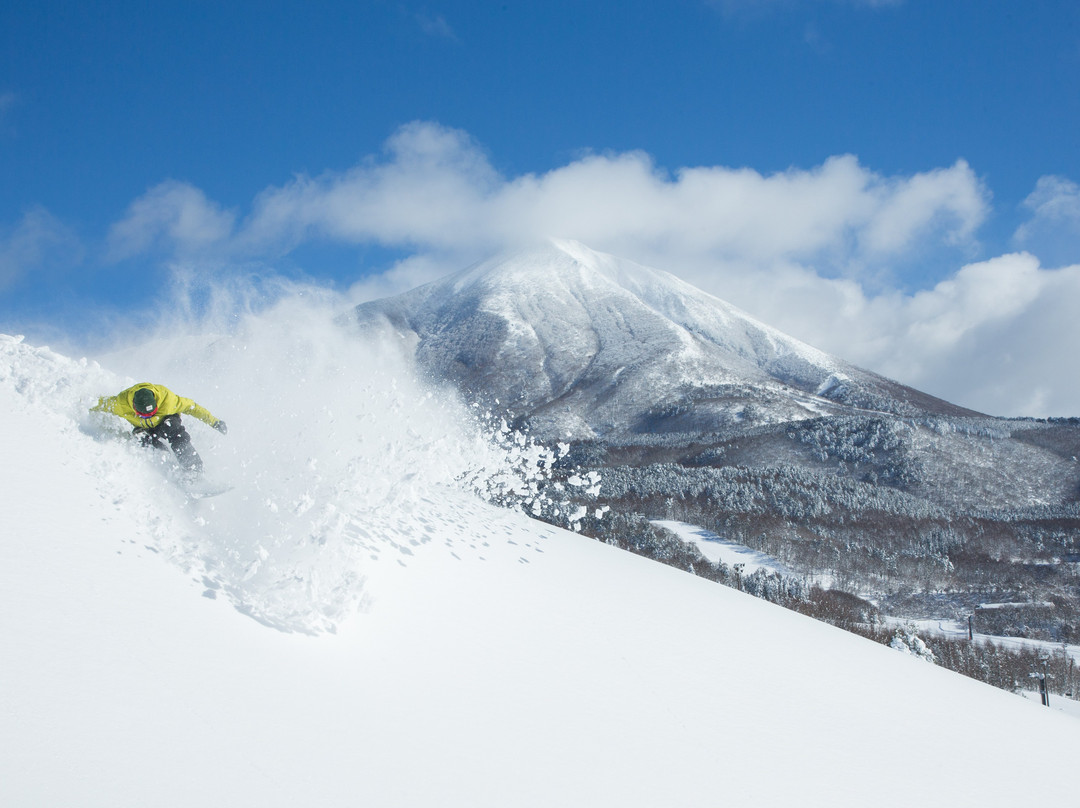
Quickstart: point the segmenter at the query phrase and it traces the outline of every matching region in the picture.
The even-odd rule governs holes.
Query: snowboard
[[[231,484],[202,472],[196,473],[181,468],[174,458],[162,453],[162,460],[165,465],[165,477],[182,491],[188,500],[198,500],[218,496],[234,488]]]
[[[193,480],[182,480],[177,483],[189,499],[204,499],[218,496],[231,490],[233,486],[227,483],[211,479],[201,477]]]

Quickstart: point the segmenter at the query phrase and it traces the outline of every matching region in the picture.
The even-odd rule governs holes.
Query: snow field
[[[710,562],[717,563],[722,562],[733,568],[737,563],[743,565],[743,572],[748,575],[761,570],[769,573],[790,574],[789,570],[778,560],[766,554],[723,538],[709,530],[690,524],[673,520],[654,520],[653,524],[672,532],[683,541],[693,543]]]
[[[454,480],[484,467],[493,479],[514,477],[517,462],[472,430],[467,413],[446,396],[431,396],[385,349],[363,344],[350,354],[323,331],[288,327],[286,318],[251,321],[248,331],[189,361],[173,350],[109,361],[120,375],[0,337],[0,436],[10,461],[0,464],[0,488],[6,500],[0,542],[0,714],[0,781],[8,804],[104,806],[293,805],[472,806],[961,805],[1001,806],[1069,798],[1080,739],[1076,721],[736,592],[483,503]],[[208,463],[238,488],[215,499],[187,503],[143,453],[110,437],[109,427],[83,415],[87,401],[130,380],[159,380],[202,403],[231,426],[224,438],[196,424],[192,435]],[[1039,776],[1015,763],[1038,748]]]

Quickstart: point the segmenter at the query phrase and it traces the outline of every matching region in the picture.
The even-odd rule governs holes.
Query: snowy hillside
[[[356,319],[366,330],[381,329],[402,337],[425,369],[441,379],[452,380],[487,406],[498,405],[527,418],[532,429],[549,438],[606,436],[647,431],[708,432],[737,421],[776,423],[865,408],[907,413],[931,411],[957,413],[962,410],[857,368],[754,320],[744,312],[663,272],[595,251],[575,242],[554,240],[539,248],[496,258],[399,296],[358,306]]]
[[[529,449],[496,450],[452,396],[426,389],[380,345],[343,337],[314,312],[289,306],[245,322],[228,339],[169,339],[109,357],[108,368],[0,336],[0,490],[5,498],[0,533],[0,793],[12,806],[469,806],[962,805],[1071,804],[1080,729],[1075,720],[703,580],[486,504],[469,491],[475,483],[528,485]],[[211,471],[236,486],[218,498],[187,502],[150,456],[123,440],[123,426],[86,414],[89,403],[138,379],[165,382],[230,422],[227,438],[193,423],[192,434]]]

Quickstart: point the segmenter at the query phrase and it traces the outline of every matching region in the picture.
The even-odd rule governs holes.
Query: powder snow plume
[[[94,458],[102,496],[113,498],[117,508],[139,509],[156,540],[158,551],[204,582],[207,597],[225,597],[258,621],[285,631],[324,632],[365,606],[364,569],[377,562],[407,563],[416,548],[436,535],[467,534],[476,514],[466,502],[514,500],[526,509],[545,497],[541,489],[554,455],[501,427],[492,429],[453,393],[418,380],[404,346],[357,335],[341,324],[324,298],[294,294],[257,313],[232,314],[227,328],[173,324],[95,362],[77,361],[7,338],[3,343],[20,401],[31,408],[41,399],[63,397],[72,435],[72,451]],[[224,437],[192,418],[184,419],[211,478],[231,485],[233,490],[214,498],[189,501],[171,479],[164,457],[136,446],[120,418],[86,411],[98,398],[140,381],[159,383],[197,401],[230,426]]]

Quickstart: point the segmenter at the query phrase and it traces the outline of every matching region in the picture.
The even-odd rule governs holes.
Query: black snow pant
[[[190,437],[182,422],[179,413],[165,417],[155,428],[136,427],[133,431],[140,440],[142,445],[164,450],[166,440],[183,469],[192,472],[202,472],[203,462],[191,442]]]

